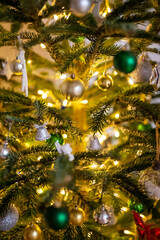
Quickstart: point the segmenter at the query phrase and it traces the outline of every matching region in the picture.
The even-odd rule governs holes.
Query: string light
[[[101,167],[99,168],[103,168],[105,165],[106,164],[103,164],[99,166]]]
[[[47,93],[43,93],[42,96],[43,99],[46,99],[47,97]]]
[[[115,137],[118,138],[120,135],[119,131],[116,131],[115,133]]]
[[[116,69],[113,73],[114,76],[118,75],[118,71],[117,73]]]
[[[38,90],[38,94],[41,95],[44,93],[43,90]]]
[[[116,193],[112,194],[116,197],[120,196]]]
[[[121,211],[125,212],[129,210],[128,209],[127,207],[123,207],[122,206]]]
[[[88,100],[82,100],[81,103],[84,104],[88,104]]]
[[[120,163],[116,160],[115,162],[114,160],[114,164],[115,166],[119,164]]]
[[[54,16],[53,16],[55,21],[57,21],[59,17],[57,17],[59,16],[55,14]]]
[[[120,115],[119,113],[116,113],[115,116],[116,119],[119,119]]]
[[[37,190],[38,195],[39,194],[42,194],[43,192],[43,190],[41,188]]]
[[[64,74],[60,75],[61,80],[62,79],[65,79],[67,77],[66,74]]]
[[[62,135],[65,140],[67,138],[67,134],[64,134]]]
[[[130,77],[128,79],[129,84],[132,85],[134,84],[134,80]]]
[[[98,138],[100,143],[103,143],[104,140],[106,140],[106,136],[104,135],[102,135]]]
[[[39,156],[37,159],[39,162],[42,158],[42,156]]]
[[[63,195],[65,195],[66,191],[65,193],[65,189],[61,189],[60,193]]]
[[[96,163],[91,163],[93,164],[89,167],[92,168],[97,168],[98,166],[98,164]]]
[[[47,106],[49,107],[53,107],[53,104],[52,103],[48,103]]]
[[[28,60],[27,63],[30,64],[33,62],[30,60]]]
[[[93,76],[95,76],[99,74],[99,72],[97,71],[93,73]]]
[[[47,47],[42,43],[40,44],[41,48],[45,49]]]
[[[69,101],[65,99],[62,104],[64,107],[67,106],[68,102]]]

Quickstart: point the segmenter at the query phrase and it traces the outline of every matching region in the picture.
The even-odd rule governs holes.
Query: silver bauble
[[[35,138],[36,141],[43,141],[49,139],[51,136],[48,132],[46,128],[47,123],[42,124],[44,125],[40,125],[34,124],[34,126],[37,130],[37,132]]]
[[[113,209],[111,208],[113,207],[106,206],[103,204],[102,204],[99,209],[98,209],[94,212],[93,217],[96,222],[101,225],[113,225],[117,222],[116,221]]]
[[[19,218],[19,214],[17,208],[13,205],[11,205],[4,217],[0,217],[0,230],[3,231],[7,231],[13,228],[17,223]]]
[[[12,61],[10,65],[11,70],[14,74],[18,75],[22,75],[22,72],[23,66],[20,60],[18,59],[16,59]]]
[[[140,83],[148,83],[150,80],[152,73],[152,66],[150,62],[144,59],[144,57],[141,57],[138,61],[137,67],[136,68],[130,75],[134,80],[135,82]]]
[[[88,13],[92,6],[92,0],[70,0],[70,9],[73,14],[78,17],[82,17],[86,15]]]
[[[102,75],[104,76],[100,76],[97,81],[98,88],[103,91],[106,91],[113,86],[113,80],[111,76],[107,75]]]
[[[80,99],[83,95],[85,91],[85,87],[84,82],[77,78],[76,79],[74,75],[71,75],[71,77],[66,79],[66,81],[65,79],[61,86],[61,91],[63,95],[67,100],[72,101],[76,101]]]
[[[0,151],[0,159],[5,159],[3,160],[7,159],[7,158],[10,153],[9,147],[8,146],[8,142],[6,142],[1,146]]]
[[[89,145],[87,147],[88,150],[93,151],[97,151],[101,149],[102,147],[97,136],[93,136],[91,137],[90,137],[89,141]]]
[[[139,179],[139,184],[143,189],[145,193],[146,193],[148,197],[159,200],[160,198],[160,171],[156,170],[152,170],[154,169],[151,167],[144,170]]]

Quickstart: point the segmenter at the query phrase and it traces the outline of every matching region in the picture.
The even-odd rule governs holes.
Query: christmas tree
[[[159,50],[160,34],[160,4],[158,0],[130,0],[126,1],[114,0],[14,0],[0,0],[0,60],[1,64],[0,75],[0,127],[1,131],[0,136],[0,239],[51,240],[81,240],[85,239],[113,240],[160,239],[160,177],[159,140],[160,104],[159,98],[160,76]]]

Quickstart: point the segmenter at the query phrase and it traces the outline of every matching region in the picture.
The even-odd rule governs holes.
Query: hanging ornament
[[[67,209],[63,207],[58,207],[60,208],[53,206],[51,206],[46,209],[45,218],[50,228],[51,228],[55,230],[65,229],[68,226],[69,222],[69,214]]]
[[[11,205],[4,216],[5,217],[0,217],[0,230],[3,231],[7,231],[13,228],[17,223],[19,218],[19,214],[17,208],[13,205]]]
[[[52,136],[46,141],[48,146],[55,147],[55,143],[57,142],[62,145],[64,142],[64,140],[61,134],[59,133],[54,133],[56,134],[51,133],[50,135]]]
[[[134,219],[137,226],[137,228],[138,234],[141,240],[156,240],[160,239],[160,227],[157,226],[153,224],[148,224],[150,225],[145,224],[142,219],[139,215],[139,214],[134,211],[133,210]]]
[[[10,150],[8,146],[8,142],[7,141],[1,146],[0,151],[0,159],[4,159],[3,160],[7,159],[10,153]]]
[[[94,212],[93,217],[96,222],[101,225],[114,225],[116,222],[115,215],[114,217],[114,212],[112,208],[113,207],[106,206],[103,204]]]
[[[137,59],[135,55],[130,51],[120,51],[114,58],[114,67],[118,70],[125,73],[131,73],[136,67],[137,63]]]
[[[83,95],[85,91],[85,87],[84,83],[80,80],[81,79],[75,78],[75,74],[72,74],[70,78],[65,79],[61,86],[61,91],[65,98],[70,101],[76,101],[80,99]]]
[[[70,3],[70,9],[72,13],[73,14],[78,17],[82,17],[86,15],[88,13],[92,6],[92,0],[71,0]]]
[[[85,214],[83,210],[80,208],[76,207],[72,209],[69,213],[70,219],[70,223],[75,226],[79,226],[79,225],[83,224],[85,218]]]
[[[156,88],[157,91],[160,87],[160,64],[158,64],[153,68],[152,73],[150,80],[151,85],[154,85]]]
[[[81,36],[77,36],[79,37],[69,39],[74,43],[79,43],[83,41],[84,41],[85,37]]]
[[[92,13],[94,17],[95,18],[97,23],[98,23],[98,26],[101,26],[103,24],[104,18],[99,14],[100,12],[100,7],[102,2],[103,4],[103,0],[95,0],[94,3],[94,7],[92,11]]]
[[[41,230],[39,226],[35,224],[32,223],[25,228],[24,236],[24,240],[40,240],[41,236]]]
[[[17,57],[17,58],[11,62],[10,67],[12,72],[16,75],[22,75],[22,70],[23,66],[18,56]]]
[[[3,76],[5,76],[7,80],[11,80],[10,79],[12,75],[12,72],[10,68],[10,66],[8,62],[9,61],[5,61],[1,63],[2,65],[2,70],[0,71],[0,75]]]
[[[43,141],[49,139],[51,136],[48,132],[46,128],[47,123],[45,122],[44,124],[40,125],[34,124],[34,126],[37,130],[37,132],[35,138],[36,141]]]
[[[98,88],[103,91],[106,91],[113,86],[113,81],[112,77],[107,74],[104,75],[99,77],[97,81]]]
[[[89,146],[87,146],[87,149],[91,151],[97,151],[101,149],[102,147],[97,136],[93,135],[95,136],[90,137],[89,142]]]
[[[71,147],[69,143],[65,144],[62,146],[57,142],[55,142],[55,146],[60,155],[62,154],[63,155],[67,155],[68,156],[68,160],[71,161],[75,160],[74,159],[74,155],[72,153],[73,149]]]
[[[135,70],[136,71],[133,71],[130,75],[134,80],[135,82],[140,83],[148,83],[150,80],[152,73],[152,66],[150,62],[146,60],[145,60],[144,56],[143,56],[139,58],[137,66]]]
[[[144,211],[144,207],[142,203],[138,203],[134,201],[130,200],[129,199],[128,206],[130,209],[131,210],[133,210],[139,213],[142,213]]]

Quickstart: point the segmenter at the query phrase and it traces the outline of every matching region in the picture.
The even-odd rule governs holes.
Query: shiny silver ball
[[[84,84],[80,79],[72,77],[73,78],[68,78],[65,80],[64,81],[61,86],[61,91],[63,95],[67,100],[72,101],[76,101],[80,99],[83,95],[85,91],[85,86]]]
[[[1,146],[0,151],[0,159],[4,159],[3,160],[7,159],[7,158],[10,153],[9,147],[8,146],[8,142],[6,142]]]
[[[20,60],[18,59],[16,59],[12,61],[10,65],[11,70],[14,74],[18,75],[22,75],[22,72],[23,66]]]
[[[134,80],[135,82],[140,83],[148,83],[150,80],[152,73],[152,66],[150,62],[144,59],[144,57],[143,57],[138,60],[138,63],[136,68],[130,75]]]
[[[71,1],[70,4],[70,9],[72,13],[73,14],[78,17],[82,17],[84,16],[88,13],[92,6],[92,0],[69,0]]]
[[[112,207],[106,206],[103,204],[102,204],[99,209],[98,209],[94,212],[93,217],[96,222],[101,225],[114,225],[116,221],[115,218],[114,213]]]
[[[104,76],[100,76],[97,81],[98,88],[103,91],[106,91],[113,86],[113,80],[111,76],[107,75],[102,75]]]
[[[17,208],[13,205],[11,205],[4,217],[0,217],[0,230],[3,231],[7,231],[13,228],[17,223],[19,218],[19,214]]]

